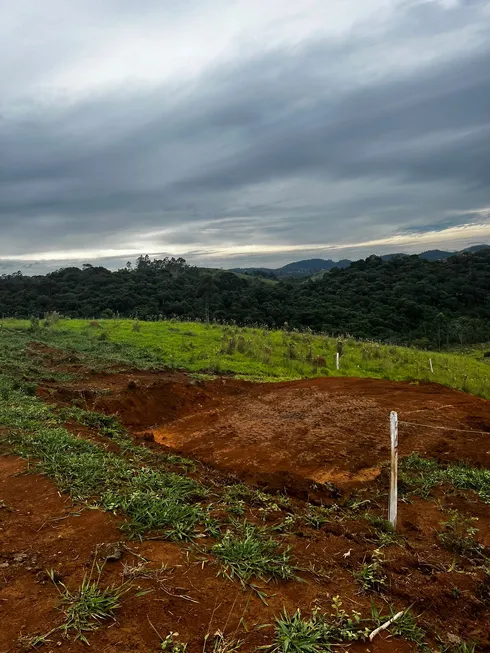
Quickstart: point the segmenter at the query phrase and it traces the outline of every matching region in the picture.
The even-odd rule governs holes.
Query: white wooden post
[[[388,518],[394,529],[396,529],[397,517],[397,475],[398,453],[398,417],[397,412],[393,411],[390,414],[390,427],[391,449],[391,465],[390,484],[389,499]]]
[[[337,351],[336,356],[336,369],[339,370],[340,366],[340,355]]]
[[[430,363],[430,367],[431,373],[434,373],[432,360],[430,357],[429,361]]]

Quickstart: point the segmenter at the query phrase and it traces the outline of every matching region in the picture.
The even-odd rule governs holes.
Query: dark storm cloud
[[[0,256],[49,251],[92,250],[149,243],[147,251],[164,251],[167,244],[181,244],[194,251],[231,242],[256,243],[315,243],[334,237],[340,242],[354,228],[365,234],[389,228],[407,230],[458,224],[465,218],[446,218],[446,213],[490,206],[490,15],[487,2],[466,1],[448,9],[432,1],[406,5],[386,28],[370,30],[363,24],[340,39],[311,38],[297,45],[258,51],[246,58],[216,64],[193,78],[145,88],[101,91],[84,99],[45,99],[0,111]],[[444,51],[421,59],[417,48],[425,48],[433,36]],[[144,234],[153,230],[165,232],[144,242]],[[399,65],[387,61],[391,53],[400,59]]]

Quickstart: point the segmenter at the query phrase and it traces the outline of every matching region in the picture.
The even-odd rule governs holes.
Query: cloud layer
[[[72,259],[100,259],[114,265],[141,252],[178,254],[207,265],[276,264],[304,256],[360,256],[370,251],[417,250],[439,245],[451,249],[490,238],[490,2],[476,0],[454,1],[338,0],[299,3],[254,0],[163,2],[157,0],[105,2],[48,0],[41,5],[25,0],[0,10],[0,36],[5,57],[0,58],[0,262],[16,269],[39,259],[57,267]]]

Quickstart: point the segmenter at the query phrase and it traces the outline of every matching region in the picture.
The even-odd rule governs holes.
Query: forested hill
[[[153,319],[169,317],[234,321],[240,324],[263,324],[282,327],[286,321],[291,328],[309,328],[319,331],[421,345],[442,346],[448,343],[470,343],[490,340],[490,249],[474,253],[456,255],[444,261],[428,261],[415,256],[404,256],[385,261],[375,256],[354,263],[346,269],[335,268],[318,279],[302,283],[286,281],[270,284],[254,278],[243,278],[231,272],[207,270],[188,266],[183,259],[151,260],[140,256],[136,265],[114,272],[100,267],[66,268],[44,276],[3,275],[0,279],[0,311],[3,316],[42,316],[44,312],[57,311],[65,316],[99,318],[117,315]]]

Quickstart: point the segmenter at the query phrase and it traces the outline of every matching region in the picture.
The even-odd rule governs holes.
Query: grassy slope
[[[346,340],[339,373],[335,368],[336,340],[325,336],[308,334],[187,322],[169,321],[136,324],[130,320],[99,320],[100,328],[90,327],[87,320],[63,320],[53,329],[41,329],[38,337],[55,346],[72,347],[80,351],[124,361],[140,367],[164,366],[187,369],[194,372],[217,373],[223,372],[261,381],[275,381],[332,375],[381,378],[395,380],[432,381],[490,399],[490,361],[484,360],[477,350],[464,354],[439,353],[351,340]],[[8,320],[3,325],[12,328],[27,328],[28,321]],[[314,359],[320,355],[327,362],[324,367],[315,366]],[[433,361],[434,374],[430,373],[429,358]]]

